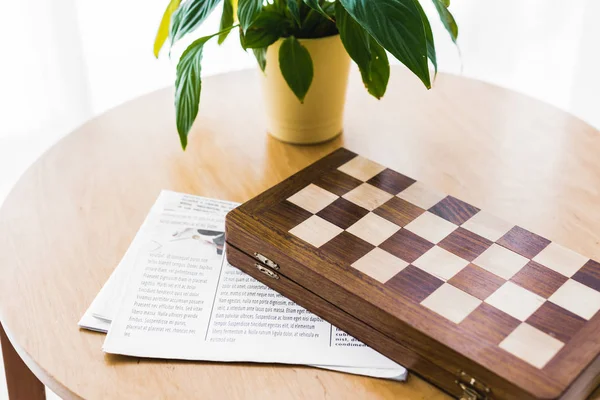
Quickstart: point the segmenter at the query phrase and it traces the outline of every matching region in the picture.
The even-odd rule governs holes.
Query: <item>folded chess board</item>
[[[457,396],[468,390],[493,398],[577,398],[590,390],[599,371],[600,330],[600,264],[567,248],[461,200],[344,149],[340,149],[240,207],[228,216],[227,241],[236,250],[259,263],[246,263],[242,257],[229,262],[245,270],[260,271],[264,282],[287,295],[294,293],[299,299],[316,297],[313,311],[328,320],[341,313],[348,316],[340,327],[399,363],[404,365]],[[282,280],[295,289],[282,287]]]

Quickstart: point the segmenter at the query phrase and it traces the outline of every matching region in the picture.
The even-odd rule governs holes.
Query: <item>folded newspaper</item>
[[[123,258],[79,322],[81,328],[108,333],[102,349],[108,353],[141,357],[230,362],[250,362],[303,364],[355,374],[399,380],[406,380],[406,369],[366,346],[344,332],[228,264],[224,256],[224,221],[226,213],[236,207],[235,203],[167,191],[163,190]]]

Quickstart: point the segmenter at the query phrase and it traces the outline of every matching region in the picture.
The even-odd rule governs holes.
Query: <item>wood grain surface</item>
[[[43,384],[32,372],[27,366],[18,354],[7,336],[0,323],[0,341],[3,358],[5,372],[7,383],[7,392],[11,400],[40,400],[45,398],[45,389]]]
[[[301,306],[326,319],[336,326],[347,326],[346,332],[355,337],[360,337],[374,349],[381,352],[386,352],[391,356],[403,359],[406,367],[421,374],[427,381],[434,381],[446,391],[455,395],[460,395],[461,391],[455,383],[456,377],[454,373],[448,372],[431,362],[425,359],[418,354],[386,336],[347,313],[325,301],[319,296],[298,285],[281,274],[276,274],[279,278],[275,280],[258,271],[255,260],[232,246],[229,246],[227,252],[228,261],[256,279],[269,286],[281,293],[286,293],[287,297]]]
[[[104,355],[101,350],[103,335],[80,331],[76,324],[125,251],[161,188],[242,202],[248,200],[342,145],[406,174],[595,259],[600,259],[600,134],[585,123],[557,109],[524,96],[477,81],[441,74],[430,92],[402,69],[394,68],[386,97],[380,102],[367,95],[357,74],[351,75],[344,135],[324,145],[302,147],[283,144],[265,135],[257,71],[246,71],[205,79],[201,110],[186,152],[180,150],[176,134],[171,89],[158,91],[129,102],[91,121],[58,143],[26,172],[0,209],[0,320],[26,363],[53,391],[65,398],[304,398],[443,399],[447,396],[415,376],[404,384],[301,367],[144,360]]]
[[[600,293],[569,278],[580,268],[597,276],[600,272],[592,267],[599,264],[523,228],[499,219],[486,230],[494,229],[500,237],[497,243],[476,234],[482,230],[476,226],[493,215],[455,197],[439,194],[437,189],[425,189],[428,199],[438,198],[425,212],[412,214],[412,220],[403,228],[375,213],[382,207],[387,212],[393,199],[414,192],[412,185],[427,186],[341,147],[322,159],[230,212],[226,221],[227,242],[249,255],[260,253],[279,265],[277,273],[320,297],[330,307],[314,307],[299,303],[329,321],[333,321],[337,308],[368,325],[380,334],[410,349],[455,376],[460,369],[489,386],[495,399],[560,398],[600,353],[596,330],[600,323]],[[317,185],[335,171],[345,173],[362,182],[340,197]],[[363,335],[359,332],[357,338],[413,371],[424,375],[390,346],[382,346],[375,335]],[[290,230],[286,214],[273,215],[272,210],[295,209],[294,216],[304,210],[309,213]],[[531,291],[540,286],[531,276],[548,285],[545,298]],[[586,354],[573,356],[562,349],[586,348]],[[469,278],[453,286],[452,281],[463,270]],[[293,294],[277,288],[279,281],[266,281],[286,297]],[[519,285],[508,280],[520,271],[528,277],[518,279]],[[353,328],[351,321],[337,327],[348,332]],[[380,267],[392,271],[385,279],[381,280]],[[343,187],[330,178],[326,187]],[[374,252],[388,256],[386,261],[373,257]],[[415,299],[410,287],[420,289]],[[433,382],[452,392],[444,382]],[[404,213],[406,207],[401,203],[397,213]],[[241,268],[228,254],[232,265]],[[340,206],[339,200],[350,200]],[[532,274],[532,264],[538,265]],[[534,258],[544,265],[527,259]]]

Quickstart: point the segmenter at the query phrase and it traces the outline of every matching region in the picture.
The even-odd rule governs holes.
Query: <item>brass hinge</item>
[[[464,371],[460,371],[458,375],[458,379],[454,382],[462,389],[463,393],[459,398],[461,400],[488,400],[491,391],[489,387],[478,381]]]
[[[279,270],[279,268],[278,264],[269,259],[263,255],[259,253],[255,252],[254,255],[255,258],[269,267],[275,270]]]

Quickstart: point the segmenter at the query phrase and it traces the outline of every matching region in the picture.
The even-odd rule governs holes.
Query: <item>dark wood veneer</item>
[[[527,323],[537,328],[566,343],[582,328],[586,321],[580,317],[550,302],[545,302],[536,312],[527,319]]]
[[[369,211],[341,197],[340,197],[331,204],[316,214],[320,217],[343,229],[347,229],[356,222],[366,215]]]
[[[329,255],[342,265],[349,266],[374,248],[374,246],[348,232],[343,232],[331,240],[321,247],[321,251]]]
[[[270,287],[305,308],[338,327],[344,326],[347,333],[355,337],[360,337],[362,342],[381,353],[385,353],[393,360],[402,360],[402,365],[426,379],[435,382],[444,390],[457,397],[461,392],[455,382],[456,375],[443,369],[409,349],[335,306],[283,276],[275,280],[259,272],[256,268],[257,261],[230,245],[227,249],[227,257],[229,262],[254,278]]]
[[[550,241],[538,235],[528,231],[518,226],[515,226],[497,242],[499,244],[517,253],[529,258],[533,258],[546,247],[550,244]]]
[[[428,250],[432,248],[435,245],[405,229],[401,229],[394,234],[379,246],[382,249],[394,255],[407,262],[411,263],[416,260]]]
[[[455,324],[417,303],[423,297],[409,291],[403,293],[393,286],[401,283],[401,272],[384,284],[348,267],[346,257],[324,248],[317,249],[287,232],[285,222],[277,220],[285,215],[269,211],[284,200],[310,183],[327,181],[323,177],[336,172],[336,168],[353,158],[355,154],[344,149],[340,149],[241,206],[227,216],[227,241],[248,255],[258,251],[279,263],[281,275],[299,285],[302,295],[293,299],[284,286],[280,292],[303,305],[302,296],[318,295],[320,299],[410,351],[451,375],[464,370],[492,387],[494,398],[500,399],[555,398],[579,394],[588,389],[588,384],[577,381],[578,377],[589,380],[590,371],[596,368],[592,363],[600,352],[600,338],[596,333],[600,328],[600,317],[596,316],[579,330],[555,357],[541,371],[498,347],[501,329],[515,323],[515,319],[484,303],[460,324]],[[411,263],[418,257],[416,253],[427,251],[433,244],[429,243],[415,246],[415,239],[401,229],[379,247]],[[449,196],[442,205],[429,210],[459,225],[480,210]],[[351,331],[355,323],[346,321],[347,325],[337,325],[377,349],[383,348],[376,343],[370,343],[358,334]],[[443,378],[431,376],[433,382],[444,387]],[[397,362],[407,365],[407,360],[393,358]],[[418,290],[429,290],[421,282]],[[486,296],[482,290],[476,297]],[[382,352],[390,357],[384,346]],[[321,315],[331,321],[332,317]],[[267,281],[270,287],[277,286]],[[411,246],[401,247],[408,242]],[[269,212],[270,218],[263,218]],[[411,265],[405,269],[417,268]]]
[[[571,278],[575,280],[599,291],[600,291],[600,264],[594,260],[590,260]]]
[[[426,211],[398,197],[394,197],[374,210],[374,213],[390,221],[401,227],[403,227],[425,212]]]
[[[406,296],[416,303],[419,303],[443,284],[443,281],[431,275],[424,272],[418,268],[412,265],[409,265],[385,283],[388,287],[392,287]]]
[[[450,279],[448,283],[482,300],[484,300],[501,286],[505,281],[501,278],[473,264],[470,264]]]
[[[482,253],[492,245],[491,241],[465,229],[460,227],[453,232],[438,244],[442,248],[468,261],[473,261]]]
[[[514,357],[501,353],[494,348],[482,348],[473,345],[482,339],[478,336],[466,334],[432,312],[425,311],[412,305],[410,301],[402,302],[394,295],[382,289],[381,300],[377,305],[369,298],[373,286],[378,287],[378,283],[367,276],[358,277],[354,274],[344,273],[341,266],[324,254],[312,255],[302,250],[307,245],[290,235],[285,239],[279,239],[274,236],[265,236],[272,228],[253,223],[241,215],[239,208],[228,215],[227,236],[231,243],[237,243],[241,251],[248,254],[250,249],[260,247],[264,255],[279,262],[282,274],[294,282],[306,282],[305,289],[321,295],[326,302],[339,304],[341,309],[370,326],[378,326],[380,332],[453,374],[463,370],[475,375],[478,379],[491,385],[497,399],[557,398],[561,392],[558,383],[540,373],[537,369]],[[346,288],[340,285],[340,280],[348,279],[351,284]],[[404,318],[393,316],[397,311],[402,311]],[[295,249],[294,258],[290,258],[291,247]],[[531,375],[536,376],[535,385],[531,381]],[[445,339],[446,344],[440,343],[439,339]],[[452,340],[457,336],[461,341]],[[474,362],[477,357],[481,363]],[[402,364],[400,359],[394,360]],[[530,392],[522,388],[529,388]]]
[[[362,182],[355,178],[349,176],[339,171],[335,170],[326,175],[323,175],[313,182],[314,184],[335,194],[342,196],[353,189],[359,186]]]
[[[530,261],[527,265],[511,278],[512,281],[520,286],[533,292],[545,298],[549,298],[556,290],[566,282],[568,278],[533,261]]]
[[[452,196],[448,196],[433,207],[429,209],[429,211],[455,224],[459,225],[465,222],[481,210],[480,209],[469,204]]]
[[[277,227],[283,230],[287,231],[307,219],[313,214],[287,201],[283,201],[269,209],[265,214],[266,217],[274,221],[278,221],[280,225]]]
[[[482,340],[490,341],[492,343],[498,344],[512,331],[520,324],[520,321],[496,308],[482,302],[479,307],[464,320],[460,324],[462,328],[482,336]]]
[[[397,172],[390,169],[386,169],[366,182],[389,193],[395,195],[399,193],[417,181]]]

